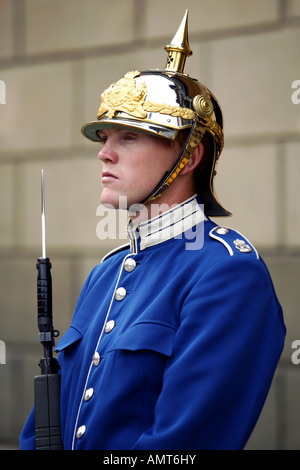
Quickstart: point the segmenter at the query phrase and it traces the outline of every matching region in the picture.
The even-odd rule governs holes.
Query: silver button
[[[90,389],[87,389],[85,393],[84,398],[85,401],[89,401],[92,397],[94,393],[94,389],[92,388],[88,388]]]
[[[136,265],[136,261],[132,258],[128,258],[125,262],[124,264],[124,268],[127,272],[131,272],[135,269]]]
[[[229,229],[225,228],[227,227],[220,227],[222,226],[216,228],[216,233],[220,235],[224,235],[229,233]]]
[[[109,333],[114,329],[115,325],[115,321],[113,320],[111,320],[107,322],[105,326],[105,332],[108,333]]]
[[[86,431],[86,427],[87,426],[83,425],[81,426],[77,429],[76,436],[78,439],[82,438],[83,434],[84,435]]]
[[[96,353],[94,354],[92,359],[93,361],[94,366],[97,367],[99,365],[100,361],[100,356],[98,352],[94,352]]]
[[[124,287],[120,287],[116,290],[115,295],[115,299],[119,301],[123,300],[125,297],[127,293],[125,288]]]

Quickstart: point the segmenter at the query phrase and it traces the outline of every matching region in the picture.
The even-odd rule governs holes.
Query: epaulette
[[[122,245],[114,249],[106,254],[102,259],[100,263],[104,262],[106,260],[112,256],[120,252],[125,250],[130,247],[130,244],[128,243],[123,245]]]
[[[227,227],[221,226],[216,226],[209,233],[210,237],[218,241],[224,245],[227,249],[231,257],[232,256],[238,253],[249,254],[259,259],[259,255],[257,251],[253,245],[241,234],[235,230]]]

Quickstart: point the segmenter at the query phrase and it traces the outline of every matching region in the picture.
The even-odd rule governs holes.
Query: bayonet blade
[[[46,249],[45,230],[45,197],[44,178],[44,172],[42,168],[41,173],[41,212],[42,232],[42,258],[46,259]]]

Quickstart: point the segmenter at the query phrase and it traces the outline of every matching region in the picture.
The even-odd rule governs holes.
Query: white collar
[[[130,221],[128,225],[128,234],[132,253],[133,252],[137,252],[139,244],[139,250],[143,250],[148,247],[158,244],[180,235],[206,219],[200,204],[198,203],[196,194],[180,204],[174,206],[169,210],[156,217],[135,225]]]

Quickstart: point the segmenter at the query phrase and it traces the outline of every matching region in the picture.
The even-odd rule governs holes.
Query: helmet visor
[[[178,130],[176,129],[169,128],[152,123],[144,122],[136,120],[119,118],[115,117],[114,119],[103,119],[96,121],[90,122],[84,125],[81,130],[84,136],[85,136],[91,140],[99,142],[101,140],[98,134],[99,130],[112,128],[123,129],[128,129],[160,137],[163,137],[169,140],[174,140],[178,134]]]

